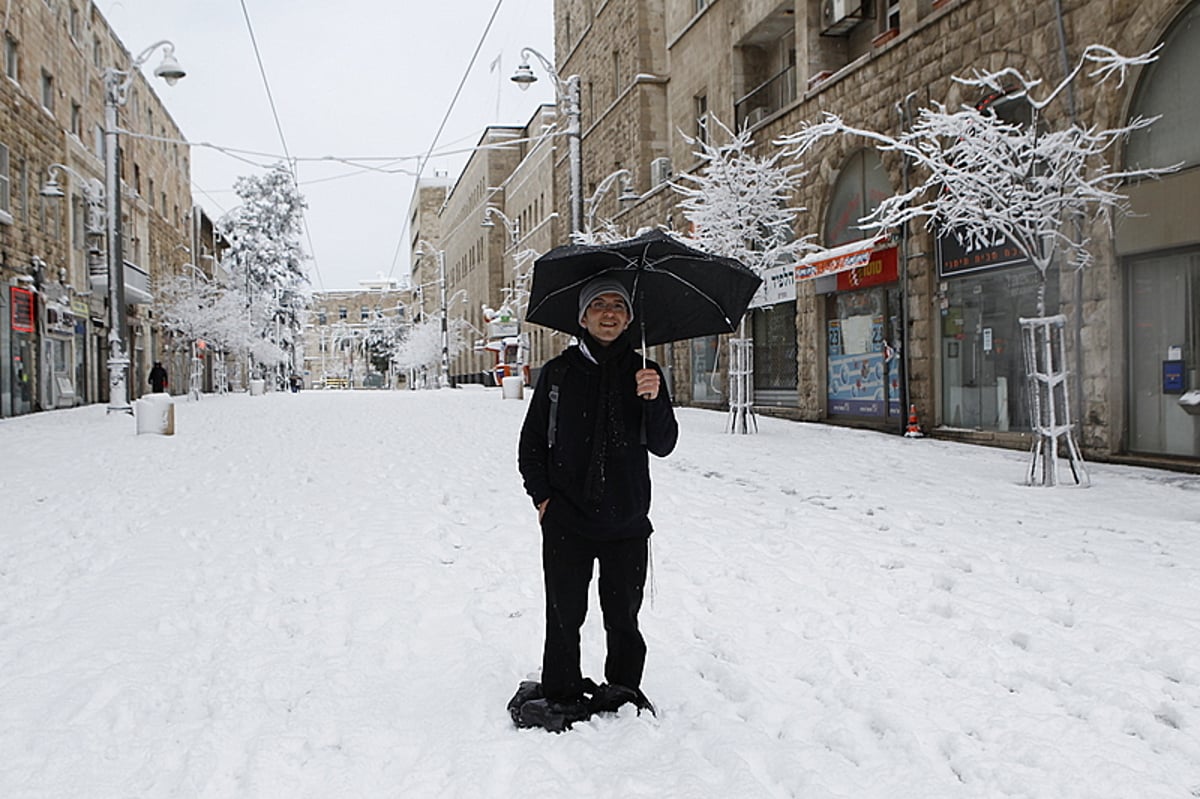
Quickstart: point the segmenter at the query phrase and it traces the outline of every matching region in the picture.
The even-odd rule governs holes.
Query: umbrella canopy
[[[694,249],[658,229],[634,238],[603,245],[566,245],[550,250],[535,261],[526,321],[572,334],[580,332],[578,304],[580,290],[591,279],[602,276],[621,280],[633,300],[635,322],[644,346],[734,331],[762,280],[756,274],[734,259],[717,256]]]

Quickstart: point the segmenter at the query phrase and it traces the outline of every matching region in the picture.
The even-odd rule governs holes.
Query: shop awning
[[[851,242],[807,256],[797,263],[795,269],[795,280],[804,280],[837,273],[865,266],[870,262],[872,252],[879,246],[889,240],[887,235],[876,236]]]

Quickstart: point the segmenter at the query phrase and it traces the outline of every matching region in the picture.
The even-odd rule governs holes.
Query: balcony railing
[[[791,65],[759,85],[735,103],[735,120],[738,131],[745,127],[754,127],[770,116],[796,100],[797,96],[795,76],[797,71],[795,65]]]

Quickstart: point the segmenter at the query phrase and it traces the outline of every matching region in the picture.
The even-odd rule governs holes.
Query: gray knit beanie
[[[581,289],[579,297],[579,317],[581,326],[587,308],[594,299],[603,294],[614,293],[622,297],[629,311],[629,320],[633,319],[633,311],[632,302],[628,291],[622,283],[615,278],[602,276],[592,280]]]

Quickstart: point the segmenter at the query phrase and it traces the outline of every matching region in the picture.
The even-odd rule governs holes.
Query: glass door
[[[1200,388],[1200,251],[1146,257],[1131,261],[1127,271],[1129,364],[1128,397],[1129,407],[1127,447],[1131,452],[1200,457],[1200,416],[1190,415],[1177,402],[1183,392]]]

